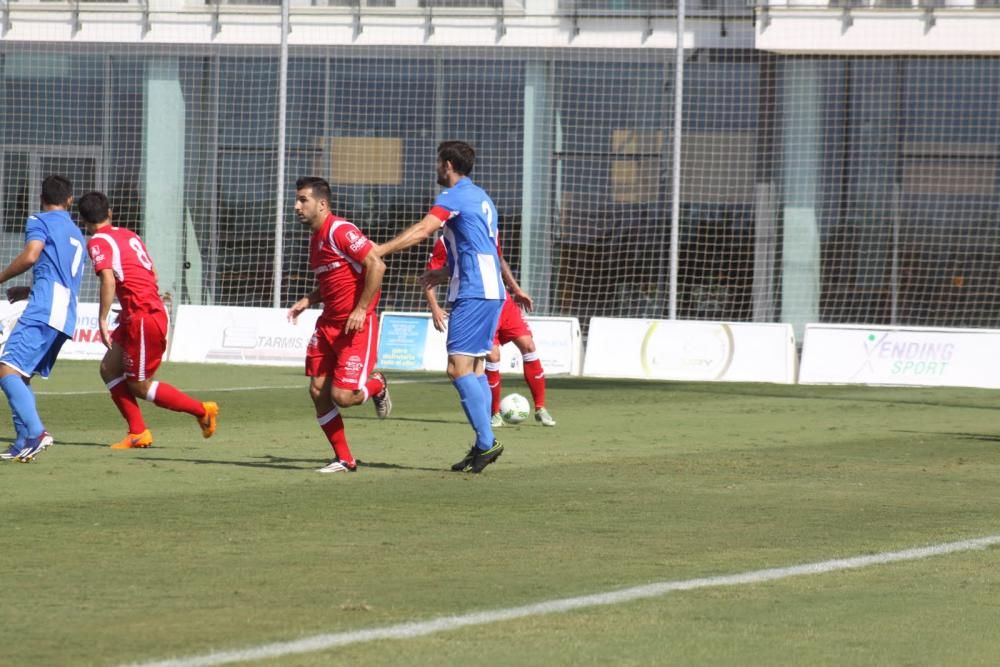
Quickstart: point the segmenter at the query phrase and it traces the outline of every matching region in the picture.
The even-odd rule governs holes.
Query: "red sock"
[[[523,355],[523,368],[525,381],[528,385],[534,401],[535,410],[545,406],[545,381],[544,372],[536,351]]]
[[[491,410],[491,415],[496,414],[500,411],[501,389],[501,379],[499,369],[499,363],[486,362],[485,367],[485,373],[487,381],[491,391],[491,397],[492,401]]]
[[[365,385],[367,392],[367,396],[370,397],[380,393],[385,387],[385,383],[377,377],[370,377],[367,381]]]
[[[135,397],[131,392],[124,377],[120,377],[107,383],[112,400],[128,424],[129,433],[139,434],[145,431],[146,427],[142,413]]]
[[[332,447],[338,459],[343,463],[353,465],[355,461],[347,442],[343,420],[337,408],[335,408],[324,415],[317,416],[317,419],[320,425]]]
[[[187,413],[197,417],[203,417],[205,413],[202,403],[164,382],[153,382],[146,399],[151,400],[157,406],[174,411]]]

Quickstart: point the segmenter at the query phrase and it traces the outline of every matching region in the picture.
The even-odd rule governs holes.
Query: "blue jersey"
[[[73,336],[76,324],[77,303],[82,279],[86,243],[79,228],[66,211],[55,210],[33,214],[27,218],[25,237],[26,242],[41,241],[45,244],[41,254],[33,269],[33,282],[27,306],[20,319],[43,323],[69,336]]]
[[[498,231],[498,214],[493,202],[483,189],[477,186],[467,177],[463,177],[452,188],[440,192],[430,213],[443,221],[443,238],[447,248],[448,267],[451,278],[447,298],[450,303],[464,298],[503,300],[506,296],[502,279],[497,247]]]

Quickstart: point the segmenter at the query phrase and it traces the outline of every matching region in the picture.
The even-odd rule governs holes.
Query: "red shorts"
[[[120,317],[118,326],[112,333],[112,341],[119,344],[123,349],[123,363],[124,375],[128,378],[143,381],[152,378],[161,363],[166,347],[166,335],[168,327],[168,316],[163,310],[152,313],[130,313],[125,320]]]
[[[523,336],[532,336],[531,330],[524,319],[523,314],[520,308],[511,298],[506,299],[501,312],[499,324],[494,340],[494,345],[503,345]]]
[[[306,375],[310,377],[333,376],[335,388],[357,390],[363,387],[369,375],[374,369],[377,359],[378,337],[378,317],[373,313],[369,313],[364,327],[359,331],[348,333],[343,332],[344,323],[332,324],[318,321],[314,333],[307,346],[305,362]]]

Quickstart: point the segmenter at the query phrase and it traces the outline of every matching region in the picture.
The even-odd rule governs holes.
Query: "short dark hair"
[[[446,141],[439,144],[437,151],[439,160],[443,162],[451,162],[453,169],[459,174],[464,176],[470,174],[475,164],[475,152],[471,145],[460,141]]]
[[[305,176],[300,178],[296,182],[296,190],[300,190],[306,188],[311,188],[313,197],[318,200],[325,200],[330,206],[331,196],[331,190],[328,182],[324,178],[313,176]]]
[[[57,175],[49,175],[43,180],[41,194],[41,200],[43,205],[56,206],[66,206],[72,195],[72,183],[64,177]]]
[[[93,191],[85,194],[79,199],[77,204],[81,220],[86,224],[99,224],[108,218],[110,214],[110,206],[109,201],[104,193],[97,191]]]

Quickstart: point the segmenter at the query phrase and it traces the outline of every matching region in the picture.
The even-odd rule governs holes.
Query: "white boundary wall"
[[[793,330],[790,324],[726,323],[720,322],[593,318],[590,325],[584,370],[586,376],[667,380],[796,383],[796,350]]]
[[[301,314],[296,325],[289,323],[286,318],[287,309],[183,305],[178,308],[169,351],[169,360],[177,362],[210,363],[222,363],[246,365],[304,366],[305,351],[320,313],[319,309],[310,309]]]
[[[306,347],[320,313],[318,309],[305,310],[295,325],[286,322],[286,309],[183,305],[179,307],[173,329],[168,359],[177,362],[270,365],[303,367]],[[381,315],[379,355],[378,367],[389,370],[430,370],[443,372],[446,368],[445,335],[435,330],[429,314],[388,312]],[[582,363],[582,342],[578,320],[571,318],[528,317],[542,362],[548,375],[580,374]],[[502,348],[501,362],[505,371],[520,370],[520,355],[511,343]]]
[[[807,324],[805,332],[799,381],[804,384],[863,384],[929,386],[959,386],[989,388],[1000,388],[1000,330],[942,329],[915,327],[882,327],[855,325]]]
[[[447,366],[446,334],[435,330],[429,313],[403,312],[385,312],[381,319],[378,368],[389,370],[418,370],[445,371]],[[547,376],[558,375],[580,375],[582,368],[582,338],[579,322],[576,318],[538,317],[529,316],[524,318],[531,329],[540,359]],[[521,371],[522,363],[519,351],[511,342],[501,347],[501,368],[504,373]]]
[[[98,303],[79,303],[77,307],[77,323],[73,338],[65,343],[61,349],[59,359],[88,360],[100,360],[107,350],[100,339],[99,329],[97,321],[98,311]],[[7,320],[15,316],[19,316],[28,304],[26,300],[19,301],[12,304],[5,299],[0,299],[0,325],[3,329],[0,338],[5,343],[9,332],[9,328],[17,319]],[[112,314],[111,321],[115,319]]]

